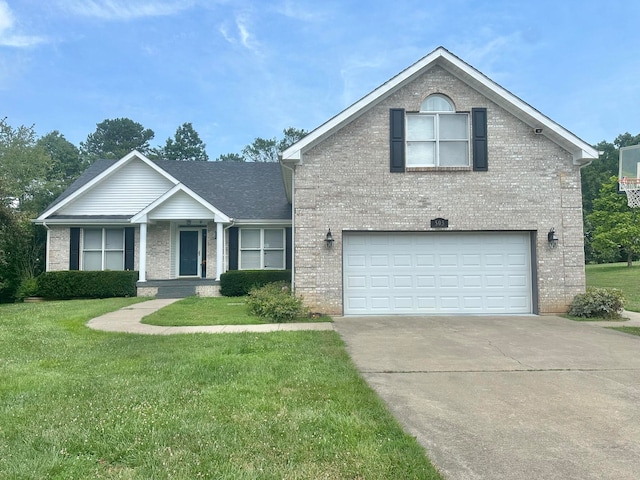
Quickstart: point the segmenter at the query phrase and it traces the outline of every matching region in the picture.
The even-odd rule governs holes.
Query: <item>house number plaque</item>
[[[431,228],[447,228],[448,226],[448,219],[441,218],[431,219]]]

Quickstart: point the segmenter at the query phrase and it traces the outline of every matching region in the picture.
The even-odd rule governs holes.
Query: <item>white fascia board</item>
[[[438,48],[391,79],[334,117],[282,152],[282,162],[286,164],[301,164],[303,153],[349,122],[361,115],[428,69],[438,65],[442,67],[532,127],[542,127],[545,135],[573,154],[575,164],[579,160],[592,160],[598,158],[598,152],[590,145],[532,107],[444,48]]]
[[[80,226],[95,225],[130,226],[130,220],[126,219],[111,219],[89,218],[77,219],[79,218],[69,219],[57,219],[53,218],[42,220],[36,219],[31,222],[39,225],[50,226],[72,226],[76,225]]]
[[[179,183],[135,215],[131,219],[131,223],[140,223],[147,220],[147,217],[149,213],[179,192],[185,193],[195,201],[211,212],[215,222],[218,223],[230,223],[232,219],[209,203],[183,184]]]
[[[233,219],[234,226],[253,226],[258,225],[279,226],[283,226],[287,227],[292,225],[292,220],[284,220],[262,219]]]
[[[159,167],[145,156],[136,150],[134,150],[123,157],[107,169],[95,177],[80,188],[75,192],[40,215],[36,220],[39,221],[44,221],[47,217],[70,203],[121,168],[128,163],[137,158],[142,161],[155,171],[166,178],[175,185],[179,181]]]

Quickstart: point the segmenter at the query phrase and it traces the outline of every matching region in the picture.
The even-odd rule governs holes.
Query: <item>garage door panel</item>
[[[388,255],[384,255],[374,254],[370,256],[370,265],[373,267],[387,267],[389,264],[389,259]]]
[[[371,288],[389,288],[390,284],[389,277],[386,275],[381,276],[379,275],[374,275],[370,277],[370,280]]]
[[[440,282],[439,283],[439,287],[442,288],[458,288],[458,277],[453,275],[441,275],[439,278]]]
[[[423,254],[417,254],[415,258],[416,258],[416,266],[421,267],[435,267],[436,263],[435,262],[435,255],[431,254],[427,255]]]
[[[346,266],[349,267],[365,267],[366,265],[366,256],[364,255],[360,255],[350,254],[345,257],[346,261]]]
[[[412,265],[412,260],[411,255],[394,255],[393,258],[393,267],[411,267]]]
[[[528,232],[443,232],[421,233],[375,233],[371,232],[353,233],[345,232],[343,236],[344,300],[345,314],[444,313],[531,313],[531,271]]]
[[[394,276],[393,279],[393,284],[394,288],[412,288],[413,286],[413,281],[412,283],[413,278],[412,276],[404,275],[402,276]]]
[[[371,307],[374,311],[379,310],[388,311],[390,307],[391,303],[389,296],[372,296],[371,299]]]

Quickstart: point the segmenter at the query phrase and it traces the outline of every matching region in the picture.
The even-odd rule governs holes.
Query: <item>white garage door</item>
[[[419,233],[368,233],[345,232],[343,236],[343,267],[344,315],[424,314],[515,314],[532,312],[530,236],[528,232],[441,232]]]

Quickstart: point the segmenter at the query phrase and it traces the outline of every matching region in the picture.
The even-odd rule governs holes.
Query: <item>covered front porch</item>
[[[138,252],[139,288],[156,288],[146,284],[151,281],[211,279],[218,282],[225,269],[224,253],[225,249],[225,227],[232,225],[232,219],[180,184],[174,187],[131,218],[131,223],[139,226],[139,248]]]

